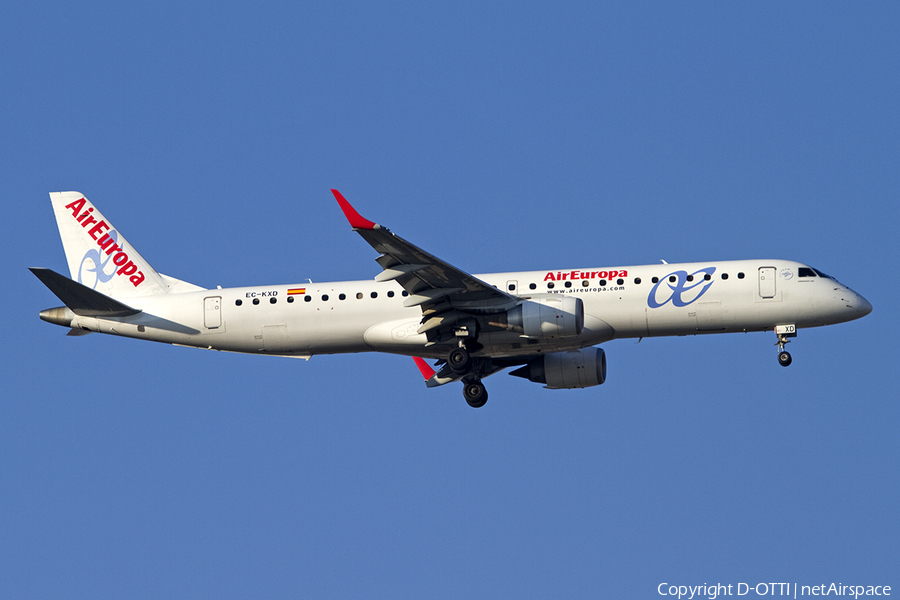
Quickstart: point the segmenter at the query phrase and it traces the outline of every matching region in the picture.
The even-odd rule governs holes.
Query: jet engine
[[[526,365],[509,374],[528,379],[533,382],[546,384],[547,389],[562,389],[583,388],[599,385],[605,382],[607,366],[604,349],[590,347],[584,349],[552,353],[544,355],[531,361]]]
[[[506,319],[510,330],[520,332],[528,337],[551,339],[571,337],[581,334],[584,324],[584,309],[582,299],[571,296],[563,296],[549,295],[534,298],[523,302],[507,312]]]

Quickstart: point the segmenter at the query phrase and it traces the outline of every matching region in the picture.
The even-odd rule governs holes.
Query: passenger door
[[[774,298],[776,295],[776,269],[773,267],[759,267],[759,294],[761,298]]]

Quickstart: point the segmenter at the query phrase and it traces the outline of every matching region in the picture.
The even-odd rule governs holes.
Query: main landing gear
[[[779,348],[778,361],[781,366],[786,367],[792,363],[792,358],[790,353],[785,350],[785,345],[791,341],[787,338],[796,337],[796,327],[792,325],[775,326],[775,332],[778,340],[775,344]]]
[[[463,380],[464,386],[463,391],[466,402],[473,408],[479,408],[484,406],[488,398],[487,390],[481,380],[481,370],[478,364],[484,361],[480,359],[473,360],[467,348],[462,343],[457,347],[452,349],[448,355],[447,362],[453,372],[459,375],[464,375]]]
[[[467,349],[462,345],[450,350],[447,361],[450,367],[455,373],[459,374],[468,372],[471,367],[471,358]]]
[[[479,380],[464,383],[464,397],[471,408],[480,408],[484,406],[488,398],[488,394],[484,384]]]

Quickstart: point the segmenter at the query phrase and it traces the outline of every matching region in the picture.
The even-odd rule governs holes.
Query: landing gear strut
[[[472,358],[463,340],[460,340],[460,345],[448,352],[447,364],[454,373],[462,377],[464,386],[463,391],[466,402],[473,408],[483,407],[487,401],[488,395],[487,391],[480,379],[484,374],[489,362],[482,358]]]
[[[796,327],[792,325],[775,326],[775,332],[778,340],[775,345],[778,346],[779,351],[778,356],[778,361],[781,366],[786,367],[792,363],[792,358],[790,353],[785,350],[785,345],[790,342],[789,337],[796,337]]]
[[[458,346],[450,350],[447,356],[447,365],[454,374],[464,382],[463,394],[470,407],[477,408],[483,407],[487,401],[489,395],[480,379],[491,372],[491,362],[489,358],[477,357],[473,359],[470,352],[478,352],[484,347],[477,342],[478,322],[473,318],[457,321],[453,328],[454,334],[458,342]]]

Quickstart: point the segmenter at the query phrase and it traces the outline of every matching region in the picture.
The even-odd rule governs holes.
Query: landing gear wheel
[[[790,342],[790,338],[797,337],[797,327],[793,324],[788,324],[784,325],[779,325],[775,327],[775,331],[777,338],[775,345],[779,348],[778,361],[781,366],[786,367],[792,363],[792,357],[785,349],[785,345]]]
[[[469,353],[465,348],[460,346],[450,351],[447,361],[451,369],[456,373],[465,373],[470,370],[471,362],[471,358]]]
[[[778,355],[778,361],[781,366],[785,367],[789,366],[792,362],[792,358],[789,352],[785,351],[781,351]]]
[[[484,385],[480,382],[468,383],[464,383],[464,395],[467,403],[473,408],[479,408],[484,406],[488,398],[488,394]]]

